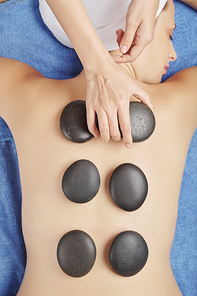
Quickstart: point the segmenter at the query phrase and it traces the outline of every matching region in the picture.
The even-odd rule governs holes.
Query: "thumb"
[[[135,37],[135,32],[137,28],[127,27],[125,32],[122,37],[120,44],[120,50],[123,54],[127,53],[132,45],[134,37]]]

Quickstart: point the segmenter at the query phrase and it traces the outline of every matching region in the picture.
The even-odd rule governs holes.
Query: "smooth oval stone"
[[[83,159],[75,162],[68,167],[63,176],[62,183],[62,188],[65,195],[70,201],[77,203],[84,203],[88,202],[94,198],[98,191],[100,187],[100,177],[99,172],[97,168],[93,163],[88,160]]]
[[[148,257],[148,247],[143,237],[139,233],[132,231],[124,231],[116,236],[111,246],[109,255],[110,263],[114,271],[118,274],[122,276],[127,277],[132,276],[138,273],[145,265],[147,261]]]
[[[89,273],[93,266],[96,258],[96,249],[95,244],[93,240],[86,232],[79,230],[74,230],[65,234],[60,240],[58,244],[57,251],[57,256],[58,262],[62,270],[68,275],[72,277],[81,277]]]
[[[140,208],[144,202],[146,198],[148,191],[148,183],[146,177],[140,168],[130,163],[122,164],[115,169],[111,176],[109,186],[111,196],[116,205],[120,208],[126,211],[134,211]]]
[[[144,141],[150,137],[154,131],[156,122],[155,121],[155,117],[152,111],[148,106],[143,103],[139,102],[133,102],[135,101],[131,102],[130,103],[130,117],[131,131],[133,142],[139,142]]]
[[[86,112],[86,108],[85,101],[79,100],[77,100],[70,103],[64,108],[60,118],[60,127],[63,134],[67,139],[73,142],[78,143],[83,143],[88,141],[92,139],[93,135],[89,132],[87,124]]]

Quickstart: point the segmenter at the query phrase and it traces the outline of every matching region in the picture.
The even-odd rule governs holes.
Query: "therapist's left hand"
[[[120,52],[124,55],[120,56],[113,56],[114,61],[118,63],[122,63],[131,62],[135,60],[142,52],[147,45],[153,40],[154,31],[155,27],[155,21],[156,15],[159,5],[159,0],[132,0],[128,9],[126,19],[126,29],[124,33],[121,29],[121,35],[119,29],[117,32],[119,39],[119,46]]]

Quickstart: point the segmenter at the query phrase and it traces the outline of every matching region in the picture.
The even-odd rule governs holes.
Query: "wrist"
[[[90,80],[94,78],[95,76],[99,77],[100,76],[107,78],[105,79],[109,78],[109,73],[112,73],[109,71],[113,71],[112,68],[113,66],[114,68],[115,63],[112,58],[108,53],[105,55],[96,55],[94,59],[90,58],[88,62],[84,68],[85,74],[87,79]]]
[[[92,75],[103,72],[107,65],[114,64],[114,62],[109,53],[100,40],[99,37],[96,36],[97,41],[93,38],[90,44],[83,50],[82,54],[78,53],[80,59],[83,65],[86,76]]]

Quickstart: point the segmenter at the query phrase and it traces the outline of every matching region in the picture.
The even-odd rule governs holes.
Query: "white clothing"
[[[113,50],[118,48],[116,32],[119,28],[125,31],[126,25],[126,16],[128,8],[132,0],[82,0],[86,10],[93,25],[99,37],[104,45],[108,51]],[[51,31],[56,38],[63,44],[68,47],[73,48],[73,47],[64,31],[59,23],[45,0],[39,0],[39,7],[41,15],[45,24]],[[160,0],[160,2],[156,17],[160,14],[167,0]]]

